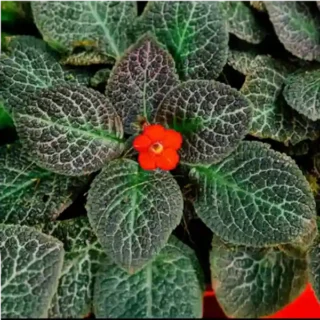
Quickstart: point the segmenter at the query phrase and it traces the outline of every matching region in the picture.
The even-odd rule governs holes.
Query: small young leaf
[[[251,62],[249,73],[241,89],[241,93],[245,96],[252,102],[253,112],[253,119],[250,134],[262,138],[268,138],[285,143],[286,145],[295,144],[307,139],[315,140],[319,135],[319,130],[320,124],[309,120],[289,107],[284,100],[281,94],[285,79],[289,72],[287,67],[268,56],[258,56]]]
[[[59,58],[42,40],[29,36],[13,36],[8,43],[8,55],[2,54],[0,60],[0,98],[4,103],[10,113],[13,109],[20,109],[23,105],[25,100],[39,89],[50,87],[68,82],[79,83],[76,77],[70,78],[70,70],[64,71],[59,63]]]
[[[91,51],[83,51],[85,52],[76,53],[63,58],[60,62],[60,63],[64,65],[83,66],[88,66],[96,64],[112,64],[114,63],[114,59],[109,56],[97,52]]]
[[[289,256],[275,248],[268,248],[258,249],[247,247],[234,247],[223,243],[214,237],[210,259],[211,263],[211,270],[213,289],[216,295],[218,301],[227,316],[233,318],[258,318],[272,314],[282,309],[300,295],[304,289],[308,281],[307,270],[307,264],[304,254],[299,257]]]
[[[110,162],[94,180],[88,194],[87,210],[90,222],[103,248],[108,256],[121,267],[135,272],[156,256],[161,249],[165,246],[171,233],[180,222],[183,212],[183,198],[178,184],[168,172],[143,171],[135,161],[125,159]]]
[[[57,218],[62,211],[70,205],[77,194],[79,193],[86,182],[86,178],[70,178],[58,175],[40,168],[27,158],[25,151],[19,143],[0,147],[0,223],[13,224],[18,225],[18,224],[34,226]]]
[[[267,144],[246,141],[241,143],[234,153],[219,164],[207,166],[195,166],[190,172],[190,176],[194,178],[199,187],[198,195],[194,204],[197,215],[202,219],[211,230],[224,240],[237,245],[245,245],[255,247],[293,243],[304,245],[310,244],[316,233],[316,216],[315,201],[308,182],[294,161],[286,155],[273,151]]]
[[[90,85],[93,87],[98,87],[99,85],[103,85],[105,86],[110,76],[111,72],[111,70],[107,68],[105,68],[97,71],[90,80]]]
[[[96,47],[98,51],[106,54],[114,58],[119,58],[125,49],[130,45],[131,41],[128,32],[132,26],[137,13],[137,7],[135,2],[117,1],[73,1],[69,2],[65,1],[45,1],[41,2],[36,1],[31,2],[33,15],[35,22],[45,41],[60,50],[70,53],[77,47]]]
[[[223,15],[217,2],[179,1],[150,1],[147,5],[141,17],[139,18],[138,27],[142,30],[141,33],[151,31],[155,34],[159,41],[165,44],[177,63],[177,67],[180,74],[183,79],[207,79],[209,80],[217,78],[221,72],[227,60],[228,44],[228,34]]]
[[[70,220],[54,222],[46,225],[43,231],[63,241],[66,253],[62,270],[62,274],[59,280],[59,284],[58,289],[51,302],[49,313],[49,318],[83,318],[92,311],[93,293],[93,284],[95,275],[100,264],[101,256],[104,255],[100,246],[91,228],[87,218],[78,218]]]
[[[44,89],[29,97],[22,109],[14,113],[14,119],[18,134],[22,142],[34,160],[39,166],[54,172],[72,176],[86,175],[100,169],[105,163],[121,154],[123,146],[122,139],[123,135],[122,124],[113,107],[103,95],[96,91],[85,87],[73,85],[65,85],[59,87]]]
[[[221,1],[219,3],[223,12],[228,23],[228,31],[236,36],[240,39],[244,40],[250,43],[257,44],[263,41],[266,35],[266,32],[263,26],[255,16],[253,10],[241,1]]]
[[[218,162],[224,158],[234,150],[250,128],[251,122],[251,110],[249,101],[236,90],[227,85],[215,81],[197,80],[193,81],[191,80],[181,84],[168,93],[157,111],[156,117],[156,121],[181,132],[184,136],[183,146],[180,151],[181,159],[187,163],[213,163]]]
[[[283,94],[288,104],[294,109],[308,118],[314,121],[320,119],[320,92],[319,94],[320,86],[320,70],[314,70],[312,71],[303,71],[295,73],[288,77],[285,81],[286,86],[285,86]]]
[[[2,263],[1,274],[1,317],[6,318],[46,318],[48,315],[48,308],[51,300],[57,288],[59,278],[63,262],[64,251],[62,243],[56,239],[46,235],[32,228],[24,226],[5,225],[1,223],[0,228],[0,251]]]
[[[228,65],[229,65],[235,70],[245,75],[249,73],[253,70],[251,66],[252,61],[256,58],[257,54],[253,51],[247,51],[229,50],[228,61]]]
[[[308,8],[308,4],[301,1],[265,1],[264,3],[276,33],[279,39],[283,44],[286,49],[294,55],[305,60],[316,60],[320,61],[320,22],[318,16]]]
[[[107,259],[101,262],[101,266],[95,282],[94,295],[94,314],[98,318],[201,318],[202,314],[202,286],[199,275],[201,272],[199,264],[193,251],[178,240],[172,237],[169,242],[161,251],[154,261],[150,262],[144,269],[135,274],[129,274]]]
[[[128,51],[115,66],[108,81],[107,94],[124,122],[124,128],[126,132],[131,133],[135,132],[132,125],[137,122],[139,116],[144,116],[147,120],[152,121],[156,109],[170,89],[179,83],[178,77],[175,72],[175,66],[172,57],[164,50],[159,45],[154,39],[149,36],[143,36],[138,42],[128,49]]]
[[[310,249],[307,256],[308,263],[309,279],[316,296],[319,302],[320,302],[320,262],[319,264],[320,258],[320,237],[318,236],[315,240]]]

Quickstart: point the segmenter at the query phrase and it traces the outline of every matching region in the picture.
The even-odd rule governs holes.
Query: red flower
[[[181,134],[171,129],[165,129],[162,125],[157,124],[153,125],[148,125],[144,126],[143,133],[135,138],[133,142],[133,146],[139,153],[138,161],[141,167],[145,170],[153,170],[157,168],[164,170],[173,170],[177,165],[179,161],[179,156],[177,151],[181,146],[182,142],[182,138]]]

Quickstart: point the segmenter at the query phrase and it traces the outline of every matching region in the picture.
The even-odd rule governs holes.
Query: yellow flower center
[[[154,143],[150,148],[152,152],[156,154],[160,154],[163,150],[163,147],[161,143],[157,142],[158,143]]]

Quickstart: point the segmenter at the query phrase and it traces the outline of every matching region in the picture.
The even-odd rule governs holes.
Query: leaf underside
[[[121,267],[127,270],[136,271],[157,255],[167,242],[171,233],[180,222],[183,211],[183,200],[180,188],[169,172],[145,171],[141,170],[136,162],[129,160],[116,160],[109,163],[94,180],[89,191],[87,205],[88,216],[91,224],[106,254]]]

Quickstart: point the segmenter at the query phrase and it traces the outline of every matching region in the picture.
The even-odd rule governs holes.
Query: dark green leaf
[[[0,224],[0,251],[2,263],[1,274],[1,316],[4,318],[47,318],[49,305],[52,298],[57,288],[59,278],[63,262],[64,251],[62,243],[56,239],[26,226],[17,226]]]
[[[55,172],[71,176],[77,176],[89,174],[100,169],[105,163],[121,154],[123,146],[122,140],[123,134],[121,121],[107,98],[98,92],[82,86],[66,85],[48,89],[43,89],[27,99],[23,108],[14,114],[14,119],[18,134],[22,142],[27,149],[30,155],[39,166]]]
[[[293,301],[302,293],[308,280],[307,271],[307,266],[305,255],[297,257],[289,256],[275,248],[256,249],[248,247],[236,247],[225,244],[215,237],[212,244],[211,261],[211,269],[213,289],[219,302],[227,316],[233,318],[258,318],[272,314],[280,310]]]
[[[143,266],[158,254],[167,242],[170,235],[180,222],[183,212],[183,198],[179,186],[169,172],[142,171],[138,164],[131,160],[117,160],[109,163],[95,179],[92,184],[88,196],[87,209],[90,222],[106,254],[115,262],[125,269],[135,271]]]
[[[218,162],[224,158],[234,150],[250,128],[251,122],[251,110],[249,101],[236,90],[227,85],[214,81],[196,80],[185,82],[170,91],[165,98],[157,111],[156,117],[156,121],[180,131],[184,136],[183,146],[180,151],[182,161],[189,163],[211,163]]]
[[[202,285],[199,280],[200,267],[193,251],[175,238],[171,238],[168,244],[163,248],[158,256],[142,270],[135,274],[129,274],[107,259],[101,263],[101,268],[96,278],[94,293],[94,315],[98,318],[201,318],[202,314]]]
[[[138,23],[139,28],[142,33],[151,31],[155,34],[159,41],[166,45],[166,46],[176,61],[178,70],[183,79],[213,79],[217,78],[226,62],[228,49],[228,34],[223,15],[217,2],[185,1],[150,1],[147,5]]]
[[[86,181],[84,178],[70,178],[49,172],[40,168],[27,158],[25,150],[19,144],[0,146],[0,223],[5,223],[20,224],[34,226],[57,218],[62,211],[70,205],[75,197],[80,192]]]
[[[308,262],[309,280],[311,284],[317,298],[320,303],[320,249],[320,237],[318,236],[315,240],[310,249],[307,256],[308,260]]]
[[[0,103],[0,130],[6,128],[10,127],[14,127],[14,124],[12,119],[6,110],[1,102]]]
[[[93,87],[97,87],[100,85],[106,85],[107,82],[110,76],[111,72],[111,70],[107,68],[103,69],[101,69],[96,72],[90,80],[90,85]]]
[[[196,166],[190,171],[190,175],[196,182],[199,187],[198,195],[194,205],[197,214],[211,230],[224,240],[239,245],[246,245],[254,247],[260,247],[290,243],[307,245],[311,243],[316,233],[316,218],[315,201],[308,182],[296,164],[290,157],[272,150],[269,145],[258,142],[247,142],[241,143],[235,152],[218,164],[207,166]]]
[[[164,50],[159,45],[151,36],[143,36],[137,43],[130,47],[128,51],[116,65],[113,70],[108,81],[107,94],[124,122],[124,127],[126,132],[130,133],[134,132],[133,124],[137,122],[140,115],[151,121],[153,119],[156,109],[170,89],[179,83],[178,77],[175,72],[175,66],[172,57]]]
[[[114,58],[119,58],[123,52],[131,43],[128,33],[137,14],[136,2],[116,1],[73,1],[69,2],[65,1],[32,1],[32,9],[35,22],[45,41],[58,50],[70,53],[77,47],[85,47],[95,48],[99,52],[110,56]]]
[[[267,33],[257,17],[255,17],[253,10],[249,7],[242,1],[221,1],[220,4],[228,24],[228,31],[236,36],[240,39],[244,40],[250,43],[257,44],[263,41]]]
[[[320,22],[319,17],[316,12],[312,12],[307,3],[300,1],[265,1],[264,4],[267,10],[275,31],[279,39],[287,50],[299,58],[306,60],[316,60],[320,61]]]

